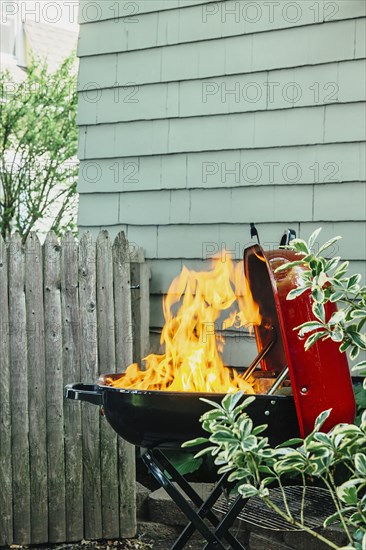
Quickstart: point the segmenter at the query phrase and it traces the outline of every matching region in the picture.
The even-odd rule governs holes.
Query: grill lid
[[[316,342],[307,352],[304,348],[304,340],[300,340],[294,328],[307,321],[313,320],[311,293],[307,291],[295,300],[286,300],[287,294],[301,282],[304,269],[300,266],[275,274],[276,268],[287,262],[297,260],[298,256],[292,251],[282,249],[265,252],[260,245],[253,245],[244,251],[244,270],[250,286],[253,297],[259,306],[262,317],[262,325],[254,329],[259,353],[267,345],[274,330],[277,334],[277,341],[261,363],[261,369],[279,374],[287,364],[289,370],[301,435],[305,436],[313,430],[315,419],[323,411],[329,408],[333,411],[322,429],[327,430],[339,422],[353,422],[355,414],[355,404],[351,378],[346,356],[339,351],[339,345],[330,340]],[[328,303],[325,308],[327,319],[336,309],[335,304]]]

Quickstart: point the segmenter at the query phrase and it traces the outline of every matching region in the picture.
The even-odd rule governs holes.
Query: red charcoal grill
[[[255,330],[258,355],[242,376],[255,376],[257,393],[247,412],[255,424],[268,424],[266,435],[273,446],[291,437],[305,436],[312,431],[316,417],[323,411],[331,407],[332,411],[323,429],[328,430],[337,423],[354,421],[355,405],[351,378],[346,357],[339,350],[338,345],[330,340],[319,341],[306,351],[294,328],[302,323],[313,319],[309,291],[292,301],[286,299],[288,292],[296,286],[302,272],[298,268],[277,273],[275,269],[284,263],[298,259],[294,252],[282,248],[267,253],[257,244],[246,249],[244,253],[244,271],[249,283],[254,300],[259,306],[263,322]],[[230,526],[248,502],[240,497],[232,501],[221,521],[212,510],[226,487],[227,475],[222,476],[205,502],[176,470],[163,451],[180,448],[183,442],[204,435],[199,419],[209,406],[199,399],[203,397],[220,403],[225,394],[129,390],[109,386],[107,380],[120,377],[124,374],[105,374],[100,377],[96,384],[71,384],[66,387],[66,398],[85,401],[103,407],[106,419],[118,434],[127,441],[143,449],[143,460],[157,481],[168,493],[190,521],[171,549],[178,550],[183,548],[196,529],[207,541],[205,548],[225,549],[222,538],[235,550],[244,549],[240,542],[229,532]],[[336,310],[335,305],[330,303],[326,305],[327,318]],[[205,519],[214,527],[209,528]]]

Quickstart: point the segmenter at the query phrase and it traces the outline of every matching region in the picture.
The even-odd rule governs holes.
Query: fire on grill
[[[312,319],[311,300],[307,292],[294,301],[286,301],[287,293],[301,281],[302,269],[298,266],[286,271],[275,273],[276,267],[295,259],[294,253],[281,249],[265,253],[259,245],[246,248],[243,261],[235,265],[228,254],[224,252],[214,260],[213,270],[202,272],[190,271],[184,267],[180,276],[174,280],[163,303],[165,323],[160,340],[166,351],[160,355],[152,354],[145,358],[145,369],[133,364],[122,374],[105,374],[93,385],[75,384],[67,386],[66,397],[73,399],[79,399],[103,406],[107,420],[121,437],[138,446],[168,448],[180,446],[182,442],[203,435],[199,419],[208,407],[199,397],[205,397],[219,402],[225,394],[240,391],[257,396],[247,411],[254,423],[268,425],[267,434],[271,443],[275,444],[297,435],[305,435],[312,430],[315,419],[322,410],[333,408],[326,429],[337,423],[353,421],[355,405],[351,380],[346,357],[340,353],[337,344],[330,340],[317,342],[307,353],[294,328],[304,322]],[[222,358],[224,343],[223,332],[230,328],[237,330],[254,330],[258,354],[247,369],[232,369],[224,365]],[[335,310],[334,304],[327,304],[327,316]]]
[[[246,326],[259,325],[261,321],[258,305],[254,302],[241,265],[235,267],[230,255],[224,251],[214,262],[213,270],[200,272],[190,271],[184,266],[181,274],[173,281],[163,302],[165,324],[162,331],[161,342],[166,352],[162,355],[152,354],[145,358],[146,370],[140,370],[137,364],[131,365],[123,376],[116,379],[106,380],[107,384],[117,387],[128,389],[188,392],[231,393],[240,390],[250,393],[254,393],[253,385],[255,380],[250,376],[241,376],[234,370],[230,370],[224,366],[221,355],[223,350],[224,340],[221,330],[219,334],[214,331],[219,322],[223,330],[234,326],[238,329]]]

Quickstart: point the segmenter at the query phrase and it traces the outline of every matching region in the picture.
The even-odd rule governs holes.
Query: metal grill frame
[[[248,501],[238,515],[237,519],[246,523],[265,529],[275,531],[303,531],[300,527],[288,522],[272,509],[268,508],[262,500],[258,497],[252,497]],[[322,526],[325,519],[336,512],[335,505],[328,490],[323,488],[305,486],[304,511],[304,525],[311,529],[316,529]],[[304,487],[300,486],[287,486],[283,488],[289,510],[295,519],[299,519],[300,510]],[[216,512],[226,514],[232,504],[239,497],[232,497],[228,498],[220,497],[213,507]],[[269,490],[271,499],[280,509],[284,509],[283,496],[281,488],[274,488]]]

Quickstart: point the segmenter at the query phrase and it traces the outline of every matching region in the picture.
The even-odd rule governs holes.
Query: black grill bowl
[[[150,449],[157,447],[164,449],[175,449],[180,448],[182,443],[194,438],[208,435],[202,428],[199,418],[211,407],[199,398],[206,398],[219,404],[226,394],[129,390],[112,387],[102,383],[108,378],[115,378],[121,375],[103,375],[96,385],[73,384],[66,387],[66,398],[84,400],[103,406],[105,416],[112,427],[120,437],[137,446]],[[276,445],[291,437],[299,436],[299,430],[293,396],[272,396],[257,394],[254,401],[249,405],[246,411],[255,425],[268,424],[268,429],[262,434],[267,436],[271,445]]]

